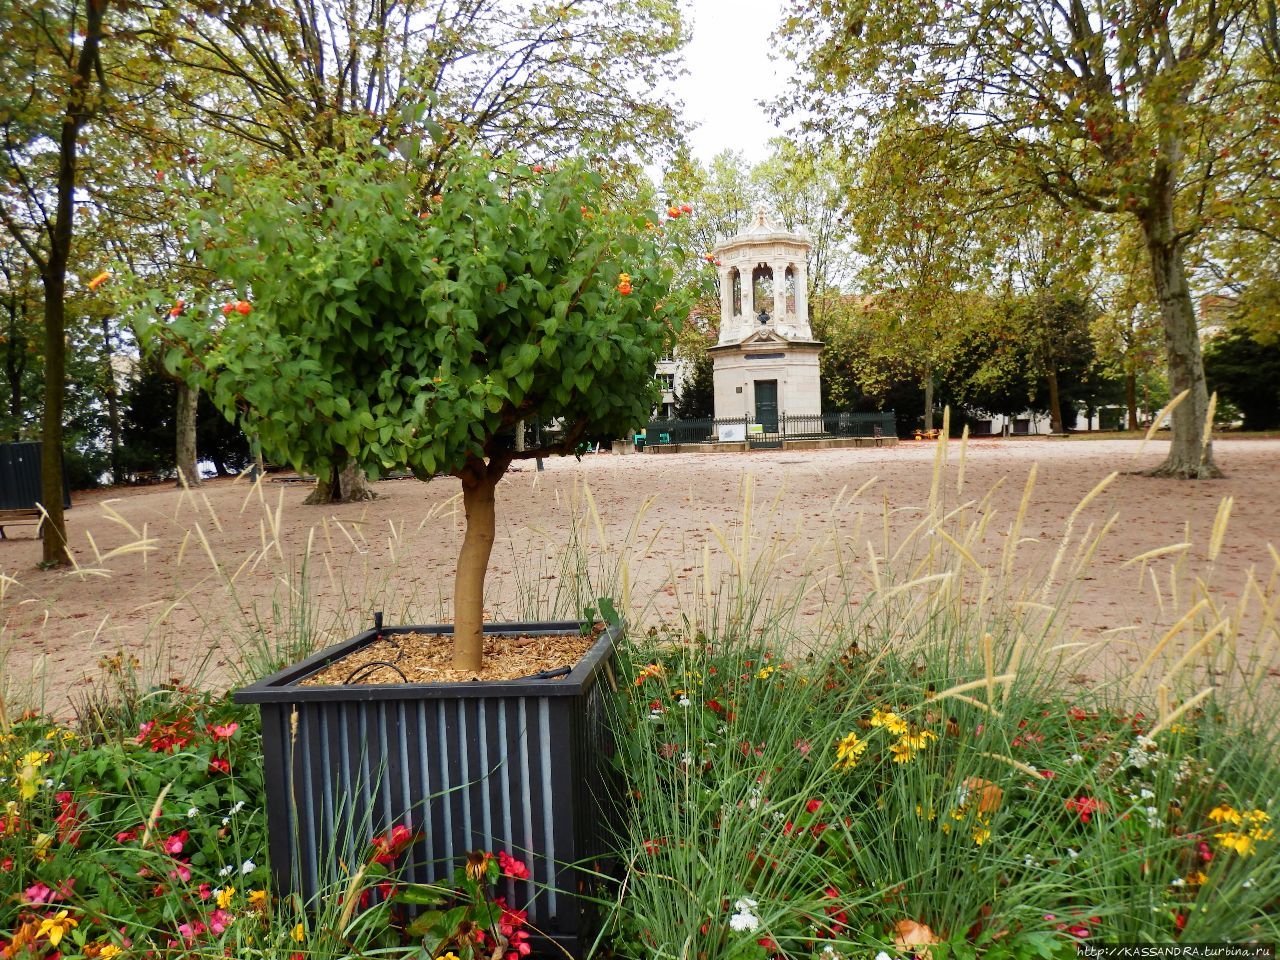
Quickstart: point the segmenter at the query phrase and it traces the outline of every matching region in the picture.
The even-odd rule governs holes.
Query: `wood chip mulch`
[[[452,635],[414,634],[390,634],[331,664],[300,682],[304,686],[378,684],[463,682],[472,680],[499,681],[525,678],[545,671],[574,666],[596,642],[601,628],[597,627],[591,634],[485,636],[483,648],[483,669],[478,673],[453,669]],[[371,666],[377,661],[384,661],[395,666]]]

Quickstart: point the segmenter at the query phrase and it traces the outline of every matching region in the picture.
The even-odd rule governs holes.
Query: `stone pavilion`
[[[810,245],[805,235],[788,231],[772,220],[763,205],[757,205],[750,225],[711,250],[718,263],[721,309],[718,343],[710,348],[714,373],[714,411],[716,418],[749,418],[770,433],[778,431],[778,415],[817,415],[821,413],[819,360],[822,344],[813,338],[807,306],[807,256]]]

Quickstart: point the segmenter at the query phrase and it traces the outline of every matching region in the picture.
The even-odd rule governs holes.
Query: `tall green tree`
[[[0,133],[3,137],[3,153],[0,157],[0,220],[36,268],[43,289],[44,353],[44,401],[42,423],[42,504],[48,516],[44,529],[42,563],[50,566],[68,563],[66,526],[63,508],[63,421],[66,373],[66,304],[69,261],[72,250],[81,132],[96,110],[104,91],[104,75],[100,52],[110,0],[88,0],[84,3],[52,1],[38,4],[11,4],[0,11],[0,39],[6,54],[0,62]]]
[[[810,125],[832,133],[866,122],[876,131],[927,117],[925,128],[942,124],[952,156],[978,157],[1002,170],[1020,188],[1046,195],[1063,208],[1124,215],[1140,227],[1161,318],[1171,389],[1189,396],[1173,413],[1173,443],[1157,474],[1191,478],[1219,475],[1204,428],[1208,398],[1185,256],[1198,227],[1195,198],[1210,189],[1215,169],[1192,159],[1216,155],[1217,120],[1247,94],[1234,67],[1247,4],[1230,0],[1100,0],[1073,2],[1050,0],[906,0],[864,0],[836,5],[828,0],[802,0],[782,29],[788,50],[802,71],[800,109],[811,111]]]
[[[686,308],[670,289],[672,274],[656,230],[644,229],[645,217],[602,207],[603,179],[576,161],[554,171],[471,155],[457,155],[442,194],[427,198],[397,162],[335,154],[239,183],[231,196],[219,195],[195,241],[213,273],[253,292],[253,307],[219,331],[203,355],[191,358],[219,406],[260,438],[266,453],[297,466],[331,467],[350,459],[372,475],[407,468],[420,478],[451,474],[461,481],[467,523],[455,580],[455,664],[466,671],[480,668],[483,588],[494,537],[496,486],[514,459],[571,452],[590,430],[622,435],[648,419],[655,398],[653,364],[670,345]],[[183,355],[208,327],[199,312],[216,306],[206,302],[177,318],[173,353]],[[515,450],[517,424],[534,419],[564,427],[547,445]]]

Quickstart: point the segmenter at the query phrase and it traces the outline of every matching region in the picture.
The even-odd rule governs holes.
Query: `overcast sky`
[[[784,13],[783,0],[683,0],[692,29],[692,40],[686,48],[687,75],[679,82],[676,92],[686,104],[688,125],[699,124],[688,133],[696,157],[705,164],[724,149],[741,150],[753,163],[767,156],[766,141],[781,132],[771,124],[759,101],[772,99],[785,91],[790,71],[786,62],[770,60],[770,37]]]

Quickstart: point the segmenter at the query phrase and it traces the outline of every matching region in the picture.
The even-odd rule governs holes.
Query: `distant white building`
[[[662,399],[654,414],[658,419],[669,419],[675,416],[674,407],[676,398],[682,388],[687,372],[687,365],[685,361],[672,355],[668,355],[657,362],[655,375],[662,389]]]
[[[808,315],[807,292],[807,256],[810,245],[804,234],[789,232],[771,220],[763,204],[757,206],[751,224],[738,234],[716,246],[712,252],[720,266],[721,317],[717,344],[708,350],[713,358],[716,418],[749,417],[768,431],[777,429],[778,415],[821,414],[819,360],[822,344],[813,338]]]

